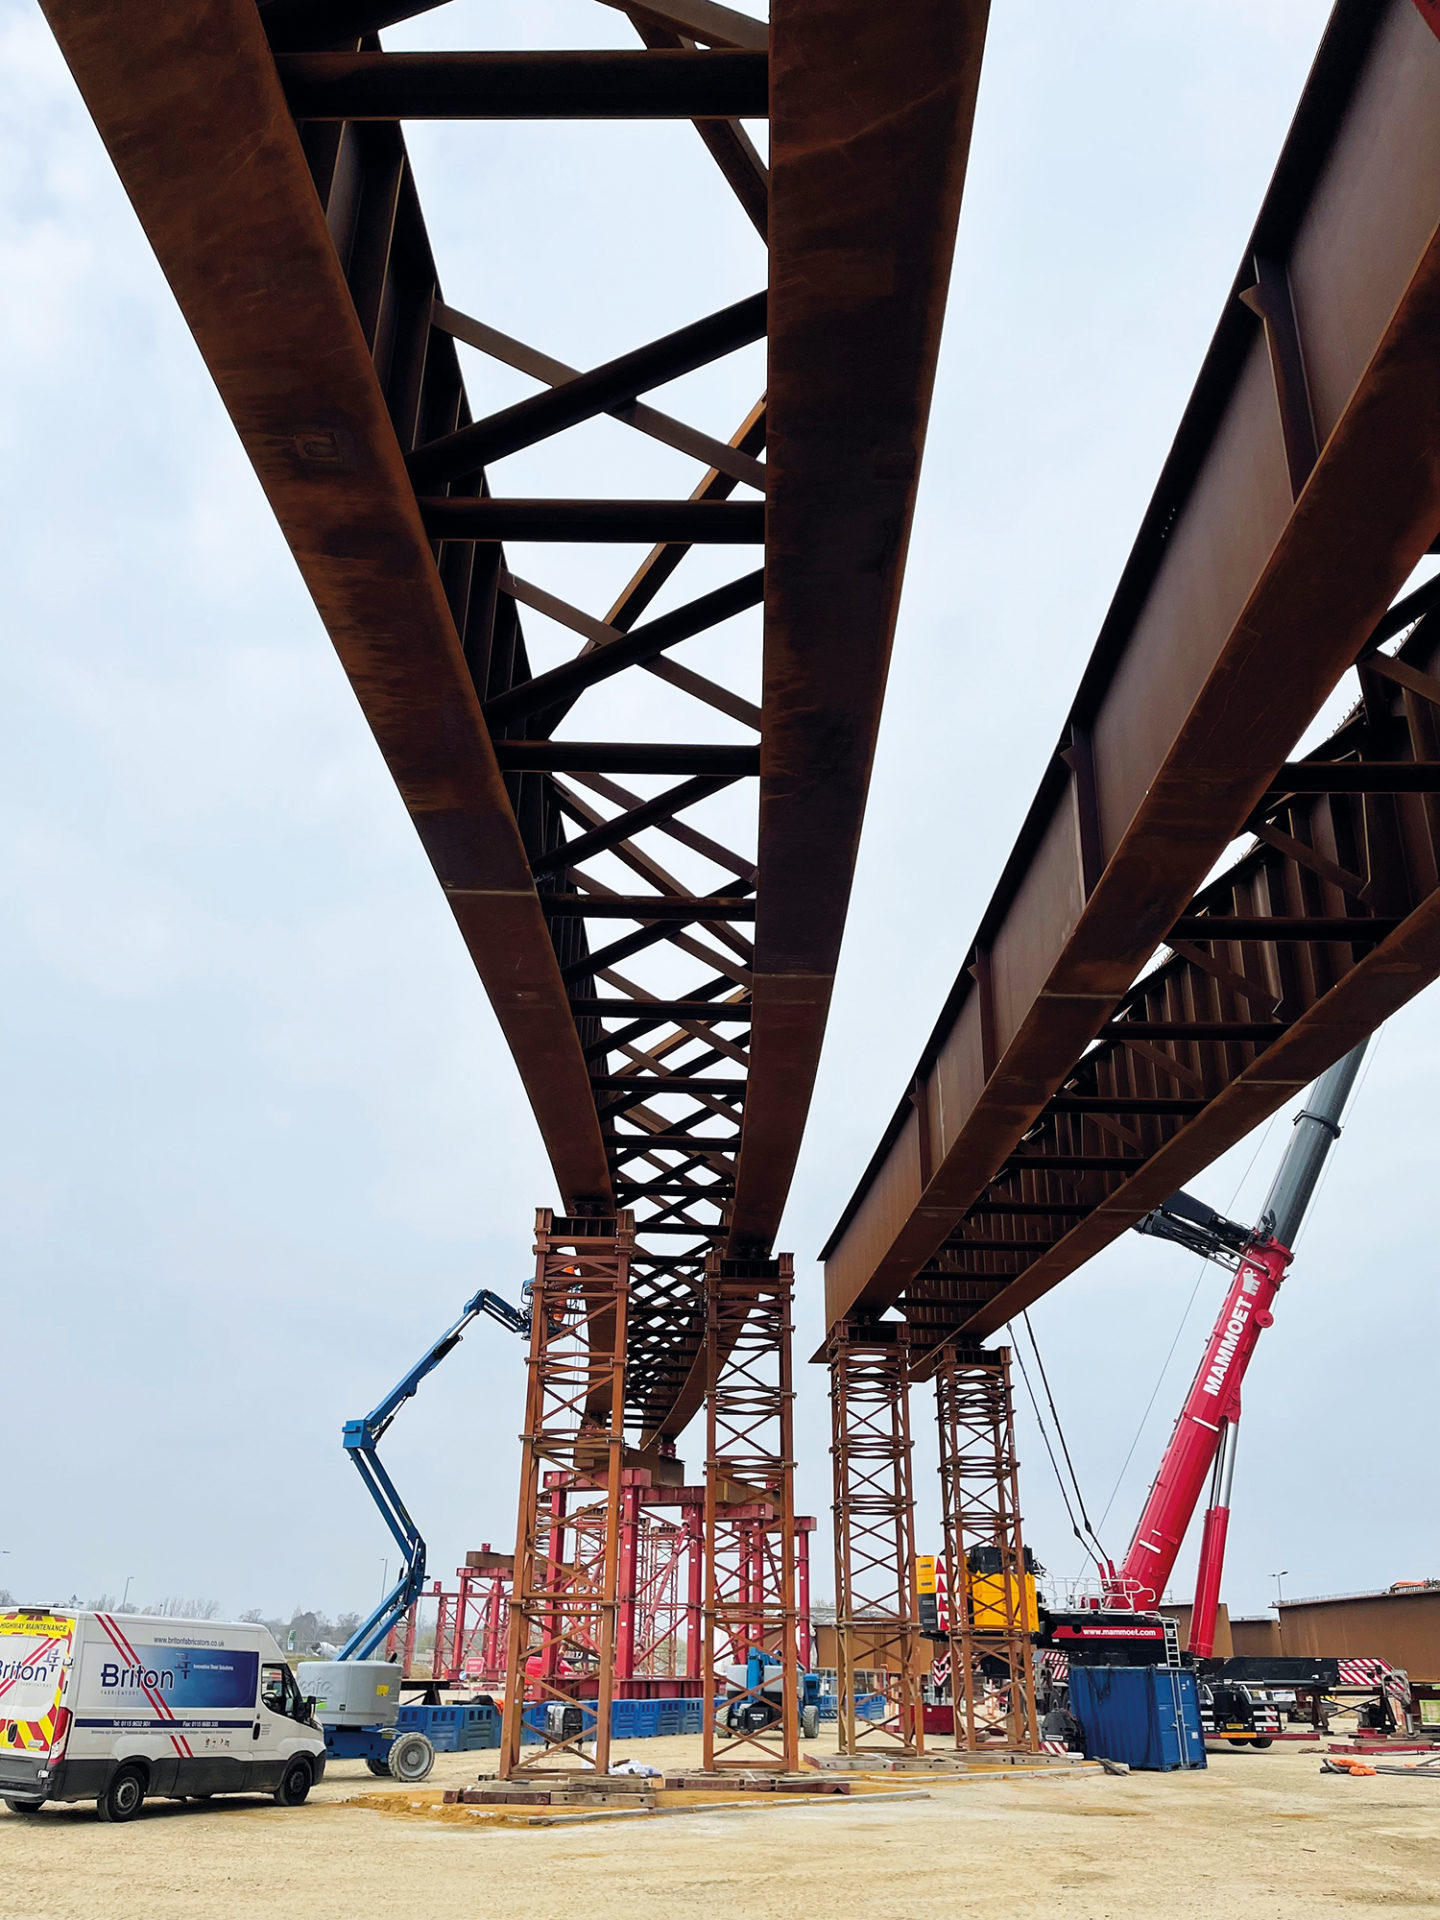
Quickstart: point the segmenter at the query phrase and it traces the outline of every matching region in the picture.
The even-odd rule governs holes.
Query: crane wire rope
[[[1074,1535],[1103,1578],[1106,1562],[1105,1550],[1087,1512],[1082,1491],[1028,1310],[1023,1310],[1021,1316],[1033,1353],[1069,1478],[1062,1474],[1018,1338],[1014,1347],[1024,1383]],[[1202,1257],[1192,1290],[1151,1394],[1099,1523],[1104,1525],[1154,1405],[1195,1302],[1208,1263]],[[1234,1207],[1273,1129],[1277,1115],[1272,1115],[1228,1203],[1227,1212]],[[1378,1048],[1371,1048],[1350,1104],[1351,1113],[1358,1103]],[[1327,1160],[1315,1196],[1317,1200],[1330,1174],[1332,1164]],[[1080,1523],[1076,1520],[1075,1506],[1079,1509]]]
[[[1198,1258],[1196,1278],[1166,1355],[1101,1517],[1100,1524],[1104,1526],[1128,1470],[1187,1324],[1209,1264],[1205,1256]],[[1237,1182],[1226,1210],[1227,1214],[1233,1209],[1246,1182],[1249,1178],[1274,1127],[1277,1115],[1271,1115],[1247,1166]]]
[[[1017,1340],[1015,1350],[1025,1387],[1041,1434],[1074,1535],[1088,1558],[1092,1560],[1103,1579],[1105,1570],[1101,1560],[1095,1554],[1077,1522],[1065,1481],[1060,1469],[1049,1435],[1026,1365],[1023,1351]],[[1079,1491],[1077,1484],[1075,1491],[1078,1499]],[[1038,1346],[1035,1358],[1039,1361]]]
[[[1102,1560],[1106,1558],[1103,1545],[1089,1518],[1077,1473],[1075,1469],[1034,1329],[1029,1319],[1028,1310],[1022,1310],[1022,1319],[1033,1350],[1058,1440],[1063,1454],[1085,1530]]]

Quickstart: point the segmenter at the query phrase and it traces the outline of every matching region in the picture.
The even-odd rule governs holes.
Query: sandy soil
[[[410,1809],[411,1793],[377,1781],[353,1763],[335,1767],[304,1809],[280,1810],[267,1801],[217,1800],[207,1810],[158,1802],[128,1827],[100,1826],[91,1807],[55,1808],[28,1820],[0,1813],[0,1920],[387,1920],[443,1915],[445,1920],[709,1920],[739,1912],[758,1920],[1017,1920],[1063,1915],[1068,1920],[1290,1920],[1440,1911],[1440,1782],[1378,1776],[1362,1780],[1321,1775],[1318,1753],[1282,1748],[1215,1755],[1206,1773],[920,1784],[932,1797],[891,1803],[844,1800],[537,1830],[462,1827]],[[699,1738],[635,1742],[622,1752],[664,1767],[698,1765]],[[440,1755],[427,1787],[468,1784],[493,1755]],[[380,1788],[396,1798],[394,1815],[345,1803]]]

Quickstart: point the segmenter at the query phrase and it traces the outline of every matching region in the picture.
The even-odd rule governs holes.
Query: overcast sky
[[[339,1445],[341,1423],[373,1403],[481,1283],[515,1296],[528,1272],[532,1208],[556,1197],[518,1079],[412,830],[181,319],[35,7],[0,0],[0,632],[0,1077],[0,1247],[7,1458],[0,1583],[21,1597],[211,1595],[227,1610],[361,1607],[377,1593],[388,1542]],[[829,1042],[782,1243],[798,1261],[802,1355],[820,1336],[818,1249],[854,1185],[936,1016],[1057,733],[1230,282],[1327,12],[1322,0],[1115,0],[1104,9],[996,0],[907,589]],[[1283,1568],[1287,1593],[1347,1590],[1440,1572],[1427,1461],[1434,1304],[1435,1002],[1424,995],[1384,1033],[1248,1387],[1226,1590],[1233,1612],[1263,1608]],[[411,141],[448,298],[563,359],[594,362],[761,285],[764,258],[687,127],[417,129]],[[1115,1497],[1101,1535],[1122,1551],[1225,1278],[1131,1235],[1032,1314],[1093,1518]],[[513,1540],[520,1344],[488,1325],[475,1330],[394,1428],[386,1457],[446,1573],[469,1546]],[[622,17],[581,0],[459,0],[391,45],[629,45]],[[1023,1450],[1028,1539],[1052,1569],[1081,1567],[1028,1413]],[[1281,1120],[1194,1185],[1222,1208],[1254,1213],[1288,1130]],[[599,614],[631,555],[526,554],[527,571]],[[824,1375],[801,1369],[801,1510],[826,1514],[830,1496]],[[759,387],[759,359],[741,357],[678,392],[700,425],[726,432]],[[627,435],[591,439],[597,493],[626,490]],[[507,487],[560,491],[565,464],[541,455],[509,464]],[[922,1537],[933,1543],[933,1444],[920,1406]],[[478,385],[487,405],[528,389],[489,373]],[[816,1592],[832,1590],[825,1530]]]

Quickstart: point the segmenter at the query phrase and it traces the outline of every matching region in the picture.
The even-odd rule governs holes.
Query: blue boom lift
[[[468,1301],[461,1316],[365,1418],[345,1422],[342,1441],[401,1552],[401,1572],[396,1584],[340,1650],[340,1660],[365,1659],[384,1639],[422,1591],[426,1570],[426,1544],[377,1454],[378,1444],[405,1401],[414,1396],[420,1384],[460,1342],[470,1323],[485,1314],[513,1333],[524,1335],[530,1330],[530,1314],[483,1288]]]
[[[400,1696],[381,1684],[377,1691],[387,1694],[388,1722],[353,1725],[329,1723],[357,1717],[342,1710],[350,1699],[365,1697],[365,1688],[346,1689],[342,1676],[329,1677],[340,1664],[366,1662],[422,1592],[426,1571],[426,1544],[378,1454],[378,1445],[401,1407],[461,1340],[471,1323],[483,1314],[513,1333],[528,1335],[531,1314],[483,1288],[467,1302],[460,1318],[435,1342],[367,1416],[344,1423],[343,1442],[401,1553],[400,1576],[370,1615],[348,1639],[334,1663],[306,1663],[306,1677],[337,1696],[333,1716],[322,1701],[317,1712],[331,1757],[364,1759],[376,1773],[391,1773],[408,1780],[423,1778],[434,1761],[429,1742],[420,1733],[397,1736],[394,1718]]]

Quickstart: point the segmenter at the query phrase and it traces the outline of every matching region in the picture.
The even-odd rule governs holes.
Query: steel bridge
[[[50,23],[278,519],[419,835],[511,1047],[569,1214],[638,1213],[627,1405],[646,1433],[675,1434],[698,1410],[705,1254],[769,1254],[790,1183],[818,1064],[872,760],[927,421],[986,20],[983,0],[911,0],[887,10],[856,0],[781,0],[772,27],[710,0],[620,7],[634,50],[383,52],[379,33],[442,0],[202,0],[139,10],[93,0],[45,0]],[[738,215],[755,229],[755,290],[726,308],[581,370],[446,303],[401,123],[432,120],[688,121],[715,159],[714,203],[693,213],[718,232]],[[499,463],[604,414],[690,458],[697,478],[687,498],[602,498],[582,441],[568,498],[515,498],[504,492]],[[765,386],[744,418],[701,430],[639,397],[764,339]],[[531,576],[517,549],[570,541],[649,549],[613,606],[582,610]],[[643,673],[673,689],[665,738],[598,738],[585,696]],[[462,378],[461,344],[532,378],[532,397],[475,419]],[[706,827],[706,801],[743,784],[751,838],[738,850]],[[717,682],[676,658],[686,639],[721,632],[736,671]],[[568,632],[572,656],[535,671],[523,628],[533,612]],[[731,577],[687,593],[687,560],[712,548]],[[739,621],[753,608],[763,619],[761,667]],[[616,7],[595,2],[597,39],[615,38]],[[768,158],[745,129],[768,121]]]
[[[921,1347],[991,1335],[1299,1091],[1440,972],[1440,581],[1399,596],[1440,528],[1440,22],[1417,0],[1339,0],[1177,435],[1041,785],[917,1069],[824,1253],[830,1324],[899,1304]],[[1295,760],[1297,744],[1347,672],[1357,674],[1356,707],[1326,742]]]
[[[275,512],[495,1007],[544,1138],[565,1211],[540,1217],[503,1769],[604,1764],[625,1578],[617,1545],[623,1501],[684,1478],[672,1442],[706,1405],[705,1525],[704,1688],[773,1655],[785,1709],[736,1764],[796,1764],[789,1258],[772,1250],[810,1102],[850,891],[914,504],[986,26],[986,0],[776,0],[768,23],[710,0],[595,0],[598,46],[566,51],[386,52],[379,35],[444,0],[180,0],[166,8],[41,1]],[[1413,587],[1416,565],[1440,544],[1440,27],[1438,0],[1339,0],[1196,384],[1055,752],[931,1039],[824,1254],[834,1430],[840,1671],[863,1665],[891,1699],[879,1722],[841,1715],[845,1745],[920,1748],[908,1390],[917,1376],[938,1381],[953,1686],[974,1742],[987,1633],[1010,1669],[1009,1738],[1033,1744],[1008,1356],[979,1344],[1275,1109],[1440,973],[1440,582]],[[754,229],[756,283],[735,303],[579,369],[445,299],[401,129],[404,120],[688,121],[715,163],[713,219]],[[600,498],[579,438],[564,498],[505,494],[497,468],[604,415],[695,463],[688,497]],[[627,544],[645,555],[609,608],[575,607],[512,556],[569,542]],[[764,389],[740,421],[683,421],[641,397],[765,341]],[[599,717],[639,706],[596,693],[640,672],[669,689],[663,737],[612,740]],[[527,375],[534,394],[476,418],[460,349]],[[970,1619],[965,1554],[987,1552],[1003,1619]],[[527,1693],[563,1712],[527,1762],[519,1714]],[[1356,702],[1319,746],[1305,737],[1349,672]],[[573,636],[558,664],[532,664],[536,616]],[[700,635],[735,669],[710,678],[675,655]]]

